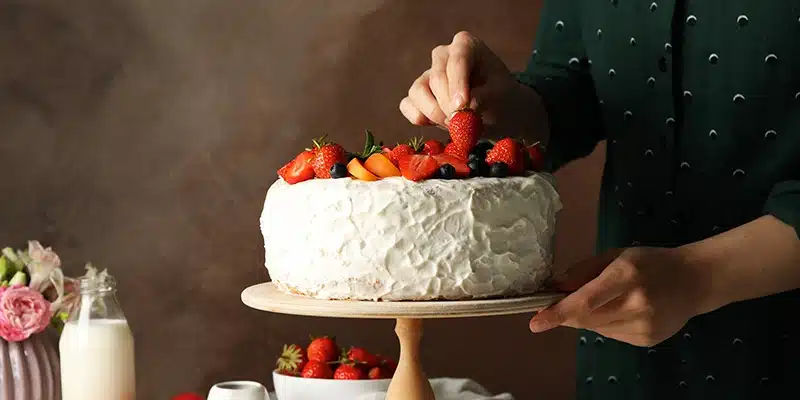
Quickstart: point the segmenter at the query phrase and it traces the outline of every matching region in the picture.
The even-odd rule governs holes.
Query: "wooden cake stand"
[[[566,294],[549,292],[520,297],[479,300],[455,301],[420,301],[386,302],[337,300],[321,300],[289,294],[281,291],[270,281],[249,287],[242,292],[241,297],[244,304],[255,309],[278,313],[308,316],[346,318],[383,319],[396,319],[395,331],[400,345],[398,364],[387,393],[386,400],[434,400],[433,389],[423,371],[420,360],[420,346],[422,334],[422,319],[433,318],[458,318],[492,316],[535,312],[548,306],[563,298]]]

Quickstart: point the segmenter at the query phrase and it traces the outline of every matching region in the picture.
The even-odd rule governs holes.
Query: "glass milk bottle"
[[[66,322],[59,342],[61,366],[62,400],[135,400],[135,375],[134,342],[133,336],[116,296],[116,283],[113,277],[104,273],[93,277],[84,277],[79,280],[79,301],[74,305]]]

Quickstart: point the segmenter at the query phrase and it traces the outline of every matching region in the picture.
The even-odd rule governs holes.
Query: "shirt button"
[[[661,72],[667,72],[668,64],[667,58],[662,56],[659,60],[658,63],[658,67]]]

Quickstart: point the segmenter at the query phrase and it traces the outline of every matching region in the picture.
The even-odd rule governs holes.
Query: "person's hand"
[[[490,124],[500,106],[508,97],[508,91],[519,90],[519,86],[502,60],[477,38],[466,32],[458,32],[449,45],[441,45],[433,49],[431,67],[415,80],[408,92],[408,96],[401,100],[399,107],[402,113],[413,125],[436,125],[444,128],[452,113],[462,108],[469,107],[478,110],[484,118],[484,122]]]
[[[530,320],[530,330],[538,333],[560,326],[566,326],[591,330],[607,337],[637,346],[652,346],[665,340],[679,331],[690,318],[701,313],[704,305],[708,280],[702,268],[691,265],[679,249],[637,247],[624,250],[616,250],[576,265],[563,277],[553,284],[554,288],[573,292],[559,302],[538,313]]]

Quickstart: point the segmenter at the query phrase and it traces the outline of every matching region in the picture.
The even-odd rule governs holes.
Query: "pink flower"
[[[39,333],[45,330],[49,324],[53,314],[48,303],[40,292],[29,287],[20,285],[16,285],[5,288],[0,288],[0,337],[10,342],[19,342],[27,339],[32,335]]]

